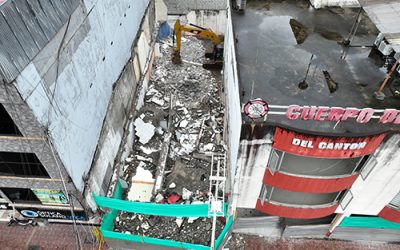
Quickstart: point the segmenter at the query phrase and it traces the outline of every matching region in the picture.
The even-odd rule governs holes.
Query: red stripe
[[[393,208],[389,206],[387,206],[383,208],[378,215],[380,217],[386,220],[392,221],[393,222],[400,223],[400,211]]]
[[[263,184],[264,183],[270,186],[278,188],[297,192],[316,193],[329,193],[341,191],[350,188],[359,175],[358,173],[352,175],[339,178],[322,178],[302,177],[285,174],[280,172],[275,172],[273,176],[270,171],[266,169],[263,180]]]
[[[277,127],[275,132],[273,148],[286,152],[297,155],[325,158],[352,158],[367,155],[373,153],[380,144],[384,138],[386,134],[375,135],[377,136],[361,137],[333,137],[317,136],[302,134],[280,128]],[[364,148],[354,149],[335,149],[327,149],[319,148],[320,142],[326,146],[326,143],[351,143],[349,144],[358,143],[365,143]],[[293,139],[299,140],[306,144],[302,145],[293,145]]]
[[[258,200],[256,205],[256,209],[267,214],[288,218],[308,219],[319,218],[327,216],[334,213],[338,206],[338,204],[327,207],[321,208],[309,208],[291,207],[287,207],[282,205],[278,205],[266,202],[262,205],[260,200]]]

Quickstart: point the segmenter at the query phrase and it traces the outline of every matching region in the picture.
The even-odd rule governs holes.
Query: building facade
[[[399,234],[398,199],[400,174],[399,153],[400,98],[393,92],[398,88],[399,76],[396,61],[399,55],[396,42],[390,43],[391,34],[386,34],[385,46],[392,46],[389,54],[380,48],[383,26],[367,16],[373,7],[333,9],[327,8],[308,11],[316,1],[298,3],[272,3],[266,6],[254,1],[247,1],[245,13],[233,13],[232,18],[236,52],[238,79],[231,84],[239,88],[242,120],[240,140],[231,138],[233,148],[235,143],[240,142],[235,173],[233,196],[237,201],[233,208],[252,210],[277,219],[284,227],[282,235],[290,237],[330,237],[342,239],[369,239],[371,232],[363,232],[363,227],[371,229],[368,219],[376,221],[373,235],[376,240],[395,241]],[[389,75],[391,83],[382,88],[381,84]],[[359,234],[352,238],[350,232],[343,232],[349,228]],[[353,222],[361,218],[364,222],[357,226]],[[303,226],[308,233],[300,232],[298,226]],[[378,98],[381,90],[384,98]],[[345,42],[349,38],[350,46]]]
[[[1,44],[0,57],[1,101],[0,111],[2,122],[0,160],[0,192],[3,208],[8,209],[15,206],[26,217],[41,217],[51,219],[71,219],[70,207],[74,207],[76,219],[87,220],[88,216],[83,210],[96,210],[96,206],[91,197],[92,193],[104,195],[107,191],[114,171],[124,150],[128,134],[132,138],[129,122],[137,84],[143,82],[149,59],[155,21],[154,1],[118,1],[110,3],[102,1],[47,1],[40,4],[36,1],[3,1],[0,7]]]

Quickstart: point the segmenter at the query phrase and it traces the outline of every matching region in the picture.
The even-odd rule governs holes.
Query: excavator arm
[[[222,39],[215,33],[212,30],[201,27],[193,24],[185,25],[181,25],[179,18],[174,25],[174,31],[176,39],[176,45],[173,52],[172,58],[172,62],[177,64],[181,63],[180,50],[181,52],[181,44],[182,32],[187,32],[195,35],[197,38],[210,40],[214,45],[215,46],[219,45],[222,43]]]

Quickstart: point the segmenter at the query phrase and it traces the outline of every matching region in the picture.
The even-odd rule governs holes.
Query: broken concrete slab
[[[185,188],[183,188],[182,191],[182,199],[187,200],[189,200],[191,198],[192,194],[192,192]]]
[[[142,161],[136,169],[136,173],[132,178],[131,185],[130,189],[128,193],[128,199],[132,201],[135,201],[148,202],[151,200],[152,196],[152,191],[155,184],[155,181],[152,174],[149,170],[146,170],[142,167],[146,164],[144,163]]]
[[[140,146],[140,150],[144,153],[148,155],[149,155],[155,152],[159,151],[159,149],[154,148],[150,148],[142,146]]]
[[[182,218],[178,218],[177,217],[176,222],[179,228],[181,227],[184,221]]]
[[[143,118],[137,118],[134,123],[136,134],[139,138],[139,142],[143,144],[145,144],[149,142],[153,136],[155,132],[155,128],[152,124],[148,123],[146,123],[141,119]]]

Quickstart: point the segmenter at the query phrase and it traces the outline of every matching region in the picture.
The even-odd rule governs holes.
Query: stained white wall
[[[370,173],[364,181],[361,176],[357,179],[350,190],[353,196],[353,198],[344,211],[339,207],[337,213],[344,213],[347,215],[353,214],[376,215],[391,201],[400,190],[400,150],[399,146],[400,140],[400,135],[398,134],[392,136],[389,140],[380,146],[373,155],[371,159],[375,158],[376,162],[373,160],[368,160],[367,165],[371,164],[375,165]],[[369,167],[365,166],[364,169]]]
[[[190,11],[187,15],[187,21],[201,27],[208,28],[212,29],[214,32],[220,35],[225,33],[226,31],[226,22],[227,18],[226,11],[224,10],[197,10],[195,11]]]
[[[230,8],[228,8],[224,45],[224,81],[226,109],[225,120],[225,129],[227,136],[228,148],[231,185],[232,189],[232,202],[231,207],[234,212],[237,207],[242,208],[255,208],[256,204],[262,185],[262,180],[272,147],[271,135],[267,134],[264,138],[258,139],[240,140],[242,127],[240,94],[235,47],[235,42]]]
[[[350,7],[359,7],[360,5],[358,1],[359,0],[310,0],[310,3],[316,8],[321,8],[331,6]]]
[[[240,171],[239,188],[238,207],[247,208],[255,208],[257,200],[261,191],[262,183],[268,160],[272,147],[272,142],[267,134],[265,138],[257,140],[242,140],[240,144],[240,153],[238,159],[238,170]]]
[[[49,128],[50,136],[63,163],[77,188],[82,191],[84,187],[83,179],[89,171],[111,95],[113,83],[117,80],[123,68],[131,56],[131,48],[150,0],[130,0],[108,1],[84,0],[84,5],[78,8],[72,16],[64,41],[63,40],[66,24],[53,39],[21,73],[15,82],[17,88],[42,125]],[[59,64],[57,64],[57,52],[62,41]],[[57,65],[59,69],[57,83],[55,79]]]
[[[236,56],[231,16],[229,11],[228,19],[226,21],[225,37],[224,50],[224,69],[223,74],[224,78],[225,100],[225,107],[226,111],[225,120],[225,133],[228,144],[230,168],[231,172],[231,177],[234,177],[236,171],[241,127],[241,109],[239,93],[239,84],[237,68]]]
[[[156,18],[157,21],[162,23],[167,21],[168,11],[167,7],[163,0],[155,0]]]
[[[224,95],[226,113],[225,111],[225,141],[227,142],[228,154],[229,179],[231,183],[228,183],[227,188],[234,194],[238,193],[239,184],[235,177],[237,170],[237,162],[239,147],[241,124],[241,111],[239,93],[239,85],[235,50],[234,43],[233,28],[230,9],[228,9],[225,31],[224,32],[225,39],[224,44],[224,68],[223,72],[224,80]],[[237,199],[235,195],[232,200],[232,208],[236,209]]]

